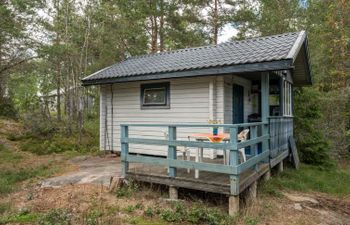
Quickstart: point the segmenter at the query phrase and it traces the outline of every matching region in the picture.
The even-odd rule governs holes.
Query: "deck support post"
[[[254,181],[249,187],[247,191],[248,191],[247,194],[247,202],[250,204],[254,202],[256,200],[257,196],[257,181]]]
[[[177,200],[178,198],[178,190],[177,188],[173,186],[169,186],[169,199]]]
[[[129,163],[127,160],[127,156],[129,153],[129,146],[128,142],[123,141],[123,139],[128,138],[128,126],[122,125],[121,128],[121,141],[122,139],[121,148],[121,171],[122,169],[121,174],[122,178],[125,178],[129,168]]]
[[[271,170],[268,170],[263,176],[262,178],[264,182],[267,182],[271,177]]]
[[[239,204],[240,200],[239,195],[232,195],[230,196],[229,197],[229,215],[231,216],[235,216],[239,211]]]
[[[176,127],[174,126],[169,126],[168,130],[169,140],[170,141],[176,141]],[[176,146],[173,146],[169,145],[168,148],[168,159],[175,159],[177,158],[176,151]],[[172,177],[176,177],[176,167],[169,167],[169,176]]]
[[[283,159],[278,165],[277,169],[278,173],[282,173],[284,169],[284,166]]]

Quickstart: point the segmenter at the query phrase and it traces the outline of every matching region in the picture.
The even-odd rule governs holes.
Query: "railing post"
[[[257,138],[257,126],[252,126],[250,127],[251,133],[251,139],[253,139]],[[250,146],[252,156],[257,156],[258,154],[257,148],[257,144],[253,144],[255,145]],[[258,162],[255,166],[255,169],[258,170]]]
[[[176,150],[176,146],[173,146],[169,144],[168,147],[168,159],[176,159],[177,157]],[[169,141],[175,141],[176,139],[176,127],[174,126],[170,126],[168,127]],[[169,167],[169,176],[172,177],[176,177],[176,167]]]
[[[269,104],[269,73],[267,72],[263,72],[261,76],[261,108],[262,122],[267,124],[263,124],[262,127],[262,135],[268,135],[269,133],[268,128]],[[262,144],[262,150],[263,152],[269,150],[269,140],[264,140]],[[266,161],[269,162],[269,159]]]
[[[238,160],[239,154],[238,156],[237,141],[237,128],[235,127],[231,127],[230,130],[230,140],[231,144],[229,158],[229,165],[232,166],[237,166],[238,164]],[[237,174],[231,174],[230,177],[230,187],[231,195],[238,195],[239,193],[239,175]]]
[[[124,179],[129,168],[129,164],[127,160],[127,157],[129,153],[129,145],[128,141],[124,140],[128,138],[128,126],[121,125],[121,161],[122,169],[121,174]]]

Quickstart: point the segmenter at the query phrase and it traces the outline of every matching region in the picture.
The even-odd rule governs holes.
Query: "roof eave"
[[[228,66],[224,66],[209,68],[205,68],[192,70],[162,73],[151,74],[130,76],[99,79],[92,80],[82,79],[82,86],[98,85],[116,83],[122,83],[126,82],[139,81],[154,80],[175,78],[192,77],[214,75],[219,75],[235,73],[261,72],[267,71],[284,70],[293,69],[293,59],[282,59],[280,60],[265,62],[254,63],[233,65]]]

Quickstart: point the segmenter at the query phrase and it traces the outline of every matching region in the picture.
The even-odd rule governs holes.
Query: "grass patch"
[[[202,205],[197,204],[192,207],[186,207],[183,203],[179,202],[175,202],[170,208],[163,209],[157,208],[150,208],[149,206],[143,214],[147,217],[153,218],[155,214],[159,216],[163,221],[173,223],[183,223],[198,224],[219,225],[223,225],[230,224],[234,220],[226,214],[216,209],[207,208]]]
[[[99,118],[91,118],[85,121],[81,139],[79,139],[79,132],[76,123],[67,124],[68,122],[44,119],[36,116],[26,115],[23,120],[25,131],[23,134],[8,134],[6,139],[13,141],[18,141],[20,144],[20,150],[30,152],[39,155],[45,155],[55,153],[73,152],[82,153],[92,153],[99,152]]]
[[[33,223],[40,225],[68,225],[72,224],[72,215],[68,210],[64,209],[53,209],[44,214],[37,213],[26,211],[15,214],[0,217],[0,225],[4,225],[10,223],[22,224]]]
[[[273,178],[268,182],[264,185],[263,189],[265,193],[275,195],[279,195],[278,191],[286,189],[304,192],[320,192],[329,194],[340,197],[350,196],[350,171],[346,170],[333,168],[327,169],[309,165],[302,164],[299,170],[288,168],[281,174]]]
[[[0,225],[4,225],[10,223],[22,224],[23,223],[32,223],[37,222],[40,216],[40,215],[36,213],[32,213],[26,212],[25,213],[21,213],[7,216],[1,217],[0,218]]]
[[[4,203],[0,203],[0,215],[5,213],[9,211],[10,211],[11,207],[11,204],[8,202]]]
[[[68,136],[57,134],[49,138],[35,137],[31,137],[22,141],[20,145],[21,150],[30,152],[39,155],[45,155],[55,153],[73,152],[84,153],[93,153],[98,151],[98,144],[94,141],[90,140],[88,137],[84,137],[80,144],[76,135]]]
[[[151,219],[152,218],[140,217],[133,217],[127,220],[128,225],[129,224],[138,225],[151,225],[149,224],[156,225],[164,225],[164,222],[158,219],[153,218]]]
[[[7,162],[16,163],[20,161],[23,157],[23,156],[6,148],[3,144],[0,144],[0,161],[3,162]]]
[[[68,211],[70,210],[62,209],[52,209],[47,213],[41,216],[38,221],[38,225],[58,225],[56,224],[63,225],[70,225],[72,222],[72,214]]]
[[[116,192],[116,196],[119,197],[131,197],[135,192],[139,191],[139,185],[135,182],[131,181],[128,185],[124,185],[117,190]]]
[[[34,168],[25,168],[15,169],[17,168],[10,169],[6,169],[0,170],[0,195],[4,195],[10,193],[18,189],[18,183],[29,179],[40,177],[46,177],[52,174],[57,171],[57,168],[50,165],[50,164],[48,165],[42,165],[38,167]]]

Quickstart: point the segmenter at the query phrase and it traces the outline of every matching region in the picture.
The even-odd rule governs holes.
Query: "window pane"
[[[166,103],[166,89],[164,88],[150,88],[148,89],[144,89],[144,95],[143,104],[146,105],[165,105]]]

